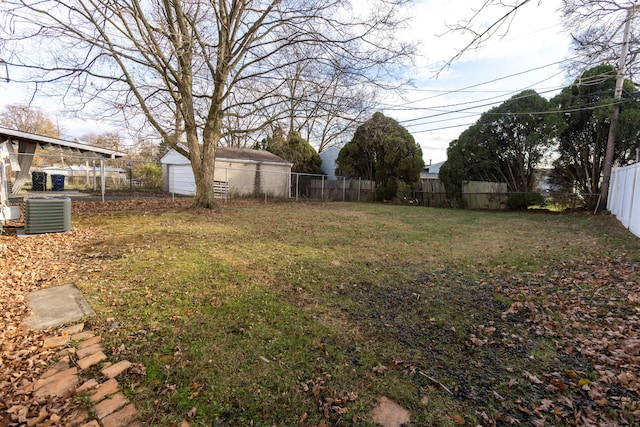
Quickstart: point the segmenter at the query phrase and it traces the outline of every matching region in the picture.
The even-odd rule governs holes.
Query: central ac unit
[[[57,233],[71,231],[71,199],[67,197],[31,197],[26,200],[25,209],[25,234]]]

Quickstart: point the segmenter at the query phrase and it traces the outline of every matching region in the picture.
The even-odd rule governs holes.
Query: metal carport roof
[[[128,154],[116,151],[81,143],[68,141],[29,133],[0,127],[0,143],[10,141],[14,143],[33,144],[44,149],[56,147],[69,152],[80,154],[84,157],[91,159],[113,159],[126,156]]]
[[[19,172],[13,186],[13,192],[17,193],[28,179],[34,154],[37,148],[46,149],[68,153],[89,160],[100,160],[102,168],[104,159],[114,159],[127,156],[126,153],[76,142],[69,141],[0,127],[0,145],[5,144],[9,152],[12,168]],[[18,148],[17,153],[14,149],[14,144],[17,144]]]

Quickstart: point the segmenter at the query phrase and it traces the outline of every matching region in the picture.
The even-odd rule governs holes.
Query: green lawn
[[[609,383],[599,358],[637,333],[638,304],[632,297],[639,287],[640,240],[623,229],[614,218],[602,216],[462,211],[376,204],[243,202],[223,206],[220,212],[190,209],[135,210],[86,213],[74,219],[74,227],[101,228],[103,239],[79,250],[100,267],[79,279],[79,286],[98,313],[89,325],[102,335],[107,348],[147,369],[143,375],[132,373],[126,380],[128,396],[150,424],[163,426],[187,420],[194,425],[267,426],[374,425],[370,413],[380,396],[391,398],[411,412],[411,425],[543,425],[568,425],[584,419],[614,420],[625,426],[637,422],[638,396],[631,382]],[[612,372],[639,375],[638,365],[613,363]],[[599,350],[601,333],[609,338],[610,346]]]

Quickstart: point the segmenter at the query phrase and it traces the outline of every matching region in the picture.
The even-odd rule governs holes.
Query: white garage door
[[[196,189],[194,176],[190,165],[169,165],[169,192],[182,195],[195,195]]]

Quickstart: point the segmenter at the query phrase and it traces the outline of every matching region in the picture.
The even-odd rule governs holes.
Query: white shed
[[[272,197],[289,197],[291,185],[291,169],[293,164],[267,151],[239,148],[217,147],[214,182],[226,184],[229,195],[233,197],[245,197],[258,196],[266,194]],[[169,192],[182,195],[195,195],[196,190],[194,177],[190,162],[187,158],[172,149],[161,158],[163,177],[163,189]]]

